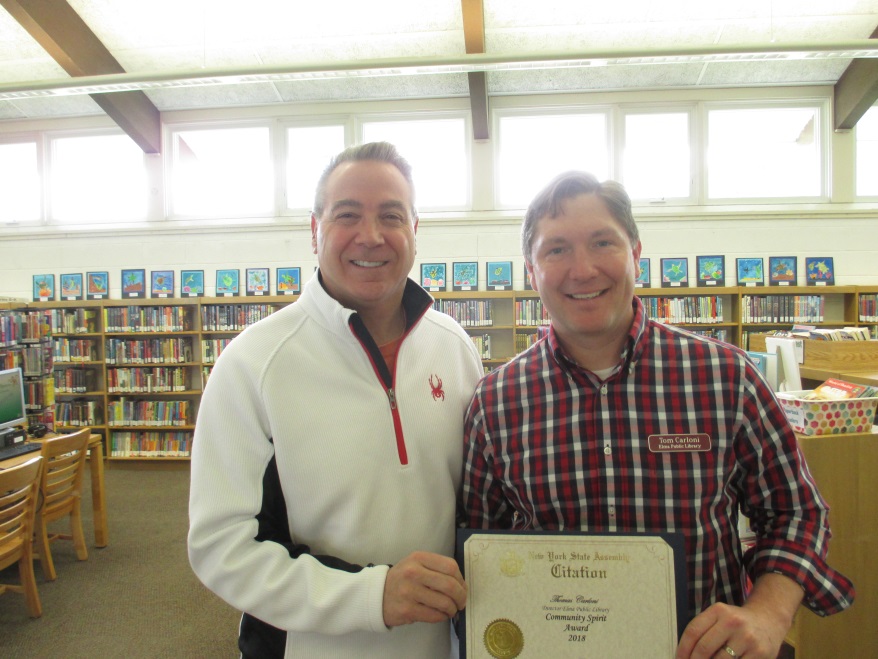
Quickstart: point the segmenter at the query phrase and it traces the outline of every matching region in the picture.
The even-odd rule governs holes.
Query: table
[[[103,440],[100,434],[93,433],[89,437],[88,443],[91,484],[95,546],[101,548],[108,546],[108,530],[105,487],[104,480],[104,457]],[[35,452],[0,461],[0,469],[11,467],[25,462],[39,454]],[[29,442],[40,443],[61,435],[51,433],[42,438],[28,438]]]

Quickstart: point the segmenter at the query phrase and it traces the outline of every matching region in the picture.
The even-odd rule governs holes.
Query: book
[[[808,399],[827,400],[835,400],[852,399],[862,397],[871,389],[866,385],[857,384],[834,378],[830,378],[817,386],[809,396]]]
[[[747,351],[747,354],[763,375],[772,389],[776,392],[778,383],[778,355],[773,353],[754,351]]]

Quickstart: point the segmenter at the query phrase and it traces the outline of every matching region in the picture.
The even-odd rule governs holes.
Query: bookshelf
[[[246,327],[296,300],[297,296],[226,297],[37,302],[17,303],[17,309],[0,310],[0,319],[12,317],[22,323],[28,312],[44,313],[52,332],[56,426],[61,433],[87,425],[104,437],[107,460],[187,460],[200,396],[216,358],[230,341]],[[753,299],[769,296],[819,296],[824,320],[813,323],[819,326],[878,325],[859,314],[862,302],[876,299],[878,287],[731,287],[704,289],[641,288],[636,290],[652,317],[744,347],[750,334],[790,327],[792,323],[773,315],[755,320],[749,315]],[[537,292],[523,291],[434,292],[435,307],[457,319],[479,348],[486,371],[499,366],[529,346],[549,324]],[[16,347],[0,349],[0,360],[21,351]]]

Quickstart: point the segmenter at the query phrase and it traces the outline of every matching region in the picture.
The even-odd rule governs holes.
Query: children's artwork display
[[[109,273],[105,271],[86,272],[85,285],[85,295],[87,300],[109,299]]]
[[[216,296],[233,296],[239,293],[239,269],[223,269],[216,271]]]
[[[60,275],[60,294],[59,299],[64,300],[82,300],[84,295],[83,290],[83,275],[80,273],[73,273],[71,274],[64,274]]]
[[[270,272],[269,268],[248,268],[245,273],[246,291],[246,296],[261,296],[270,294]]]
[[[54,274],[42,274],[33,276],[33,301],[54,301],[55,297],[55,278]]]
[[[635,281],[635,287],[642,288],[647,288],[650,286],[651,278],[651,267],[649,258],[639,258],[639,267]]]
[[[170,270],[159,270],[157,271],[151,271],[150,284],[150,296],[154,298],[170,298],[174,296],[174,271]]]
[[[421,266],[421,284],[426,290],[433,291],[443,291],[446,287],[446,263],[423,263]]]
[[[146,281],[144,269],[123,269],[121,272],[121,285],[122,295],[123,299],[142,298],[146,297]]]
[[[276,292],[280,295],[296,295],[300,293],[301,289],[301,271],[300,267],[284,267],[276,269]]]
[[[512,284],[512,261],[501,261],[499,262],[487,262],[486,267],[486,276],[487,288],[493,290],[506,290],[511,288]]]
[[[833,257],[806,257],[805,264],[806,284],[810,286],[826,286],[835,284],[835,274],[833,261]]]
[[[478,290],[478,262],[453,262],[452,290],[457,291],[461,291]]]
[[[769,286],[795,286],[797,279],[797,264],[796,257],[790,256],[774,256],[769,258]]]
[[[180,283],[181,296],[186,297],[201,297],[205,295],[204,276],[204,270],[181,270]]]
[[[661,287],[688,287],[689,283],[688,263],[688,259],[684,258],[661,258]]]
[[[736,262],[737,270],[737,284],[743,286],[760,286],[764,284],[763,258],[747,258],[738,258]]]
[[[721,255],[710,255],[708,256],[698,256],[696,260],[697,264],[697,286],[701,287],[718,286],[725,286],[725,257]]]

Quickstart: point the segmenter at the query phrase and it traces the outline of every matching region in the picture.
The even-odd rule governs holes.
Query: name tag
[[[702,452],[710,450],[712,445],[710,436],[707,434],[671,434],[667,435],[648,435],[648,444],[650,451],[655,453],[674,452]]]

